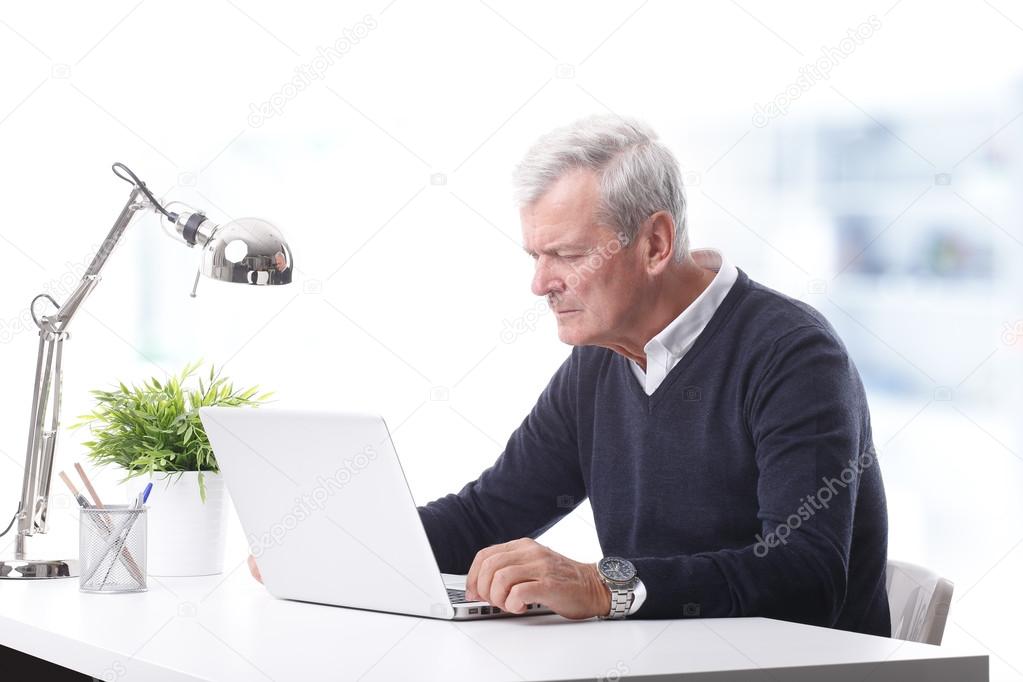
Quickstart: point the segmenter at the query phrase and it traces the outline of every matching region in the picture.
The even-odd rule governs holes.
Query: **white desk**
[[[133,595],[96,595],[79,593],[77,580],[41,581],[0,581],[0,643],[104,680],[413,680],[613,680],[623,677],[693,680],[863,680],[955,680],[959,682],[988,679],[988,656],[765,619],[703,619],[670,621],[572,622],[553,616],[456,623],[275,600],[239,566],[225,577],[150,580],[150,592]]]

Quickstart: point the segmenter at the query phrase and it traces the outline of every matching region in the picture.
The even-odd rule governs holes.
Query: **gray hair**
[[[601,198],[598,219],[618,230],[624,246],[630,244],[643,222],[656,212],[666,211],[673,217],[675,225],[675,259],[680,262],[685,259],[689,247],[686,219],[687,203],[678,162],[669,149],[659,141],[655,132],[642,122],[613,115],[595,115],[554,130],[541,137],[531,148],[515,170],[513,179],[517,201],[523,207],[538,201],[564,173],[580,168],[592,170],[598,175]]]

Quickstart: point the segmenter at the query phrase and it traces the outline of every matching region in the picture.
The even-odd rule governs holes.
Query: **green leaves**
[[[145,474],[199,471],[199,493],[205,503],[206,483],[202,471],[219,472],[218,466],[198,414],[198,408],[205,406],[254,406],[266,402],[272,393],[258,394],[259,386],[236,390],[228,379],[219,375],[211,364],[207,383],[201,377],[194,381],[199,387],[192,386],[195,375],[202,364],[201,360],[188,364],[178,375],[167,377],[163,382],[154,376],[131,388],[119,381],[116,390],[92,390],[97,405],[92,412],[81,416],[73,428],[90,427],[93,438],[83,443],[93,463],[102,466],[112,464],[123,468],[127,473],[125,480]]]

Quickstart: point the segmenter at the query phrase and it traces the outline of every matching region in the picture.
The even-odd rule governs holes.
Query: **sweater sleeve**
[[[555,374],[529,414],[511,436],[498,459],[475,480],[467,484],[456,494],[449,494],[418,509],[441,572],[466,574],[478,550],[491,545],[525,537],[536,537],[579,505],[586,495],[580,467],[576,434],[575,399],[575,350]]]
[[[777,340],[747,394],[745,412],[759,473],[757,492],[761,530],[747,546],[686,555],[631,558],[649,594],[638,618],[763,616],[833,627],[845,602],[855,503],[861,474],[875,463],[864,391],[858,375],[841,342],[822,326],[799,327]]]

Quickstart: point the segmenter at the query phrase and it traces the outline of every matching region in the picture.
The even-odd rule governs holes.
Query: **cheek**
[[[580,298],[584,298],[588,301],[607,303],[617,298],[618,290],[622,288],[622,283],[613,277],[609,272],[598,271],[589,274],[585,277],[580,279],[574,290]]]
[[[586,291],[578,297],[584,301],[592,314],[587,316],[587,323],[592,322],[601,327],[615,327],[621,324],[622,320],[630,315],[634,304],[636,293],[633,282],[623,277],[619,279],[616,275],[609,273],[596,273],[595,277],[585,284]]]

